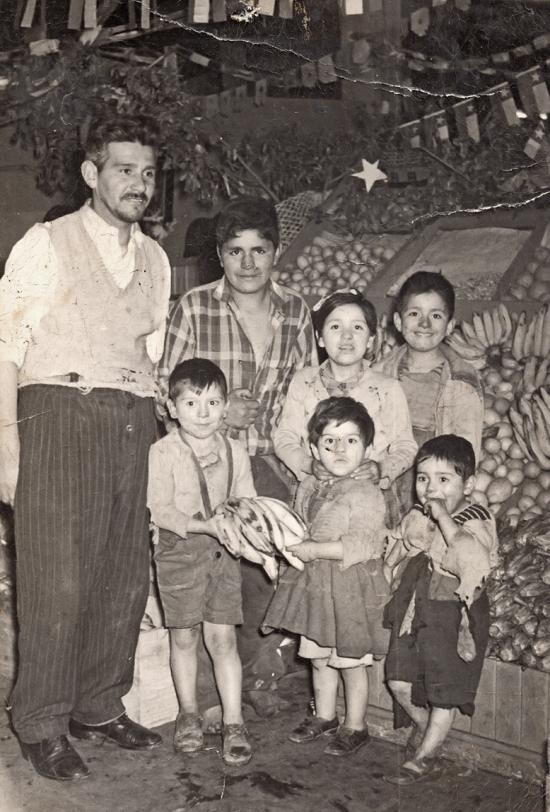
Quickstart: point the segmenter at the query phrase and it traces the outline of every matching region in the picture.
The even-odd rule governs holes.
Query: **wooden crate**
[[[513,210],[511,211],[463,214],[455,214],[437,218],[410,239],[388,264],[383,273],[373,281],[367,293],[372,300],[384,300],[389,288],[399,282],[440,231],[450,231],[483,228],[510,228],[527,231],[528,237],[501,278],[496,290],[494,300],[521,305],[520,309],[527,309],[536,303],[511,299],[508,292],[515,278],[525,267],[544,238],[548,224],[548,213],[538,210]],[[494,302],[487,299],[472,301],[460,299],[457,308],[459,318],[467,318],[473,310],[481,310],[494,306]]]
[[[480,767],[512,775],[520,774],[541,779],[545,770],[547,740],[550,723],[550,674],[531,669],[522,669],[514,664],[508,664],[492,658],[486,658],[477,695],[475,715],[471,718],[459,714],[450,737],[450,748],[454,755],[469,754]],[[392,701],[384,683],[384,661],[377,661],[369,671],[370,684],[369,699],[370,707],[379,723],[387,731],[391,729],[391,713]]]
[[[178,710],[178,703],[173,684],[169,662],[169,634],[167,629],[159,628],[140,632],[136,653],[134,673],[134,682],[131,690],[123,699],[128,715],[134,720],[148,727],[154,727],[175,720]]]

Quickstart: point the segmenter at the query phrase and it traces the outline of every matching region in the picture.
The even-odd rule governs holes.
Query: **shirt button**
[[[216,551],[214,555],[217,559],[221,558],[221,551]]]
[[[133,426],[130,424],[128,424],[125,428],[125,430],[129,433],[131,433],[133,430]]]

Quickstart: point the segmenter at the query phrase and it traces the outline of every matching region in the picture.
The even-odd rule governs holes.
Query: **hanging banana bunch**
[[[531,394],[541,387],[550,386],[550,357],[542,358],[536,355],[532,355],[527,358],[519,384],[520,390],[525,394]]]
[[[383,314],[378,324],[373,347],[373,362],[378,362],[386,358],[397,345],[397,338],[395,330],[389,321],[387,315]]]
[[[550,311],[547,303],[530,319],[525,311],[521,312],[517,320],[512,337],[512,355],[518,362],[533,355],[545,360],[550,352]]]
[[[543,470],[550,470],[550,392],[545,388],[541,388],[536,391],[522,394],[517,401],[517,407],[513,406],[510,408],[509,415],[514,431],[515,439],[527,458],[537,462]]]
[[[480,314],[475,312],[472,317],[472,322],[462,321],[460,325],[447,340],[448,345],[461,357],[480,371],[489,365],[502,364],[508,356],[514,327],[511,315],[504,304],[500,303],[497,307],[491,311],[487,310]]]

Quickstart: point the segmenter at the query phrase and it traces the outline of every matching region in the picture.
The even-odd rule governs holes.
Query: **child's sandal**
[[[384,776],[384,780],[388,783],[400,786],[406,786],[425,781],[433,780],[440,776],[444,769],[443,766],[438,758],[425,758],[423,759],[411,759],[407,761],[401,766],[397,775],[388,776]]]
[[[204,748],[204,735],[202,729],[200,715],[193,713],[188,713],[180,712],[176,719],[173,745],[176,752],[183,752],[190,753],[198,751]]]
[[[252,750],[247,731],[244,724],[228,724],[223,726],[222,738],[223,742],[222,756],[225,763],[231,766],[242,766],[248,763],[252,756]]]

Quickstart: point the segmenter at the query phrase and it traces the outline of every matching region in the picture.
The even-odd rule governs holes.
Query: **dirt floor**
[[[206,751],[193,756],[176,755],[171,748],[172,724],[159,728],[165,739],[159,748],[146,754],[124,751],[109,743],[102,745],[80,742],[76,745],[92,771],[90,778],[77,783],[64,784],[40,778],[21,757],[17,741],[9,729],[6,716],[0,721],[0,812],[175,812],[277,812],[418,812],[544,812],[544,803],[541,785],[500,777],[484,771],[471,771],[448,762],[448,772],[436,782],[422,784],[401,790],[384,782],[383,776],[395,772],[402,759],[402,748],[376,739],[352,757],[341,759],[323,755],[323,740],[301,747],[287,741],[287,733],[302,717],[308,697],[308,682],[302,678],[287,683],[285,694],[290,701],[290,709],[269,722],[254,717],[247,721],[254,745],[254,758],[244,769],[226,768],[220,758],[219,737],[211,736]]]

